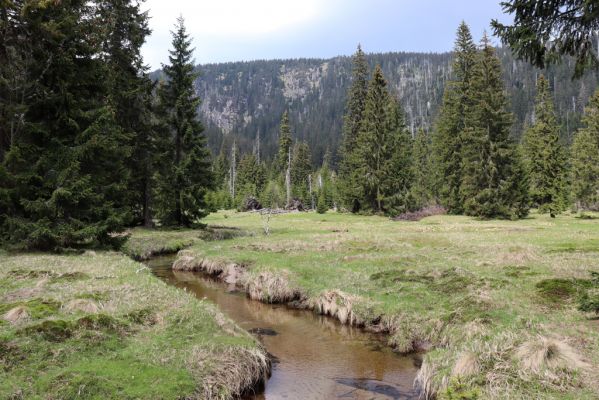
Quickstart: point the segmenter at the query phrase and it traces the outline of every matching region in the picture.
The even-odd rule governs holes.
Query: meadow
[[[505,398],[590,399],[599,396],[599,323],[595,315],[577,310],[578,299],[585,291],[594,290],[591,271],[599,271],[599,222],[591,216],[560,215],[556,218],[537,214],[520,221],[480,220],[468,217],[444,215],[429,217],[417,222],[394,221],[383,217],[340,214],[292,213],[272,216],[268,222],[269,236],[264,231],[266,221],[260,214],[225,211],[209,215],[204,221],[210,226],[237,227],[247,235],[220,241],[200,241],[180,253],[175,269],[204,270],[242,286],[252,298],[267,302],[280,302],[330,315],[342,321],[385,333],[389,344],[399,353],[424,352],[424,360],[417,381],[427,396],[445,398]]]

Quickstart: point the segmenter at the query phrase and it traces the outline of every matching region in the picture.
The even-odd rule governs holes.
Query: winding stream
[[[223,283],[214,280],[204,274],[172,271],[171,266],[174,261],[174,256],[155,257],[146,263],[157,277],[174,286],[187,289],[199,298],[205,298],[215,303],[217,307],[243,328],[257,335],[274,358],[272,375],[266,384],[264,392],[247,397],[254,400],[293,399],[418,399],[418,393],[412,386],[419,362],[418,357],[402,357],[394,353],[374,335],[353,327],[346,326],[331,318],[318,315],[310,311],[292,309],[283,305],[271,305],[252,300]]]

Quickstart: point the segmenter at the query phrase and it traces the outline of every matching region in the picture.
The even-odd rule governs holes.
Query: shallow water
[[[254,400],[295,399],[418,399],[418,393],[412,386],[419,362],[418,356],[403,357],[394,353],[374,335],[353,327],[346,326],[331,318],[318,315],[310,311],[293,309],[280,305],[271,305],[251,300],[231,287],[200,273],[178,272],[172,271],[171,267],[174,256],[155,258],[147,263],[152,269],[155,275],[172,285],[186,289],[200,298],[205,298],[215,303],[219,309],[245,329],[257,335],[274,358],[272,375],[265,385],[264,392],[247,397]]]

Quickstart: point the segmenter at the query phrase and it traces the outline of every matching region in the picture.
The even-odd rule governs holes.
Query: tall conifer
[[[360,205],[360,209],[378,213],[396,213],[401,212],[408,208],[408,195],[412,177],[410,154],[411,143],[403,119],[403,113],[399,104],[389,93],[381,68],[377,65],[370,80],[361,127],[355,146],[355,159],[356,175],[362,178],[355,183],[359,188],[360,197],[356,199]]]
[[[527,191],[525,186],[526,182],[514,143],[510,140],[511,115],[508,111],[508,101],[503,85],[500,62],[486,35],[482,39],[481,51],[477,55],[471,81],[472,101],[466,108],[465,126],[462,135],[462,175],[460,193],[466,214],[487,218],[495,217],[512,218],[522,218],[528,211]]]
[[[413,160],[413,168],[414,180],[412,188],[412,195],[414,200],[415,206],[421,208],[430,205],[434,202],[434,190],[435,179],[431,152],[432,146],[430,134],[426,133],[423,129],[419,129],[417,132],[413,142],[412,156]]]
[[[583,119],[584,127],[577,132],[574,138],[571,150],[571,159],[572,166],[571,171],[572,193],[576,208],[580,210],[599,210],[599,90],[597,90],[591,99],[588,105],[585,109],[585,114]]]
[[[538,207],[540,212],[549,212],[552,216],[566,209],[567,203],[567,191],[566,184],[567,176],[565,151],[559,141],[559,128],[555,116],[553,101],[547,81],[542,74],[538,79],[535,109],[535,119],[531,127],[526,130],[524,134],[522,146],[525,164],[529,180],[531,201],[534,205]]]
[[[192,55],[191,41],[186,31],[183,18],[179,17],[175,26],[169,60],[170,64],[163,66],[167,79],[160,89],[159,94],[168,129],[163,134],[170,139],[170,146],[164,155],[164,163],[160,170],[157,192],[157,213],[161,223],[168,225],[172,224],[189,226],[207,214],[205,199],[206,191],[214,186],[208,151],[202,125],[196,116],[200,99],[195,95],[194,82],[198,75],[194,70]]]
[[[293,197],[298,198],[306,207],[310,207],[311,201],[309,194],[309,184],[308,180],[312,171],[311,164],[311,158],[310,149],[307,143],[302,141],[295,144],[292,154],[291,167],[291,178]]]
[[[369,69],[365,54],[362,50],[360,45],[353,57],[352,83],[347,95],[346,106],[343,124],[343,139],[341,147],[341,160],[339,168],[340,191],[344,205],[354,211],[359,210],[360,186],[360,178],[356,173],[356,164],[357,160],[356,147],[364,111],[368,89]]]
[[[151,199],[156,160],[154,155],[158,153],[156,146],[159,142],[156,138],[160,129],[164,129],[154,115],[153,90],[154,86],[148,74],[148,67],[143,64],[141,48],[150,32],[147,13],[141,10],[142,2],[130,0],[98,0],[97,5],[102,47],[102,57],[107,67],[105,78],[109,89],[109,100],[114,107],[117,121],[129,138],[127,143],[132,149],[131,155],[127,161],[127,165],[131,173],[128,194],[123,200],[129,204],[135,222],[141,222],[146,226],[152,226]]]
[[[94,7],[85,1],[66,0],[60,2],[30,3],[18,13],[18,23],[23,25],[22,38],[39,62],[32,63],[22,72],[32,85],[21,119],[23,124],[18,136],[13,138],[0,175],[1,195],[0,228],[3,238],[17,246],[47,250],[55,250],[86,245],[113,245],[119,240],[110,234],[121,231],[128,218],[125,205],[122,200],[125,195],[128,172],[123,162],[129,155],[128,138],[117,122],[114,106],[104,102],[109,92],[105,79],[106,67],[97,56],[100,52],[97,37],[90,33],[101,30]]]
[[[458,28],[454,51],[454,58],[452,71],[453,77],[451,81],[447,83],[439,116],[436,123],[436,131],[433,137],[433,148],[435,155],[435,162],[438,173],[440,202],[452,213],[460,213],[464,212],[462,196],[460,194],[460,188],[462,181],[462,140],[461,135],[464,130],[467,110],[472,107],[472,95],[471,84],[477,51],[468,26],[463,21]]]

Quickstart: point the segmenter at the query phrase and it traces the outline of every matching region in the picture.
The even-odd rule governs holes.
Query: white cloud
[[[331,9],[332,1],[314,0],[198,0],[194,1],[178,0],[148,0],[143,4],[143,8],[149,10],[150,26],[153,32],[144,48],[145,61],[154,68],[159,67],[160,62],[165,62],[167,55],[167,50],[170,44],[170,32],[173,28],[176,18],[181,14],[184,18],[188,32],[194,40],[196,46],[207,40],[213,42],[221,40],[237,40],[244,41],[262,38],[306,25],[324,16],[327,9]],[[198,51],[205,50],[198,47]]]
[[[173,0],[150,0],[145,3],[150,10],[151,24],[155,29],[169,29],[178,15],[183,15],[191,33],[215,36],[256,35],[271,33],[281,29],[306,22],[312,20],[318,16],[321,2],[314,0],[291,1],[287,0],[205,0],[195,1]]]

